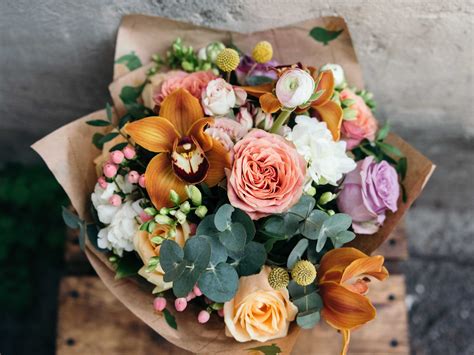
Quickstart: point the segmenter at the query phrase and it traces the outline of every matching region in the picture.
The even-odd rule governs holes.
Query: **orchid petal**
[[[282,106],[279,100],[271,93],[266,93],[261,96],[260,96],[259,100],[262,110],[267,113],[274,113],[278,111]]]
[[[175,190],[182,199],[186,198],[185,185],[174,173],[169,155],[165,153],[159,153],[149,163],[145,173],[146,189],[155,208],[159,209],[163,207],[171,207],[173,204],[169,198],[171,190]]]
[[[181,88],[176,90],[165,98],[161,105],[159,115],[162,117],[166,117],[175,127],[181,136],[185,135],[196,121],[204,117],[203,111],[198,99],[191,95],[186,89]]]
[[[338,272],[341,278],[344,269],[354,261],[358,259],[367,257],[367,255],[357,249],[348,247],[338,248],[331,250],[324,255],[319,266],[318,273],[321,277],[320,282],[328,281],[330,280],[335,282],[334,277],[331,277],[331,273]]]
[[[334,140],[337,141],[340,139],[340,134],[343,117],[343,113],[342,109],[339,104],[332,101],[327,101],[326,103],[320,106],[315,107],[313,102],[312,107],[314,109],[318,112],[320,118],[326,123],[328,128],[331,132]]]
[[[346,288],[334,282],[325,282],[320,284],[320,294],[323,300],[324,305],[320,315],[334,328],[344,330],[349,330],[365,324],[376,317],[376,311],[368,298],[357,293],[352,292]]]
[[[139,145],[150,151],[159,153],[162,152],[167,152],[172,150],[173,143],[179,136],[179,134],[171,123],[166,118],[154,116],[141,119],[132,123],[128,123],[125,127],[125,132],[130,135],[133,140]]]
[[[272,91],[274,86],[274,83],[265,83],[267,84],[263,84],[254,86],[242,86],[241,88],[247,92],[247,94],[248,94],[255,97],[259,97],[264,94],[273,92]]]
[[[206,117],[200,119],[193,124],[188,131],[186,135],[190,137],[194,137],[201,147],[204,152],[208,151],[212,148],[213,144],[212,137],[204,132],[206,126],[214,122],[214,119],[210,117]]]
[[[324,90],[323,94],[316,100],[312,104],[312,106],[320,106],[324,104],[331,99],[334,92],[334,86],[335,86],[333,74],[331,70],[327,70],[329,71],[324,71],[320,73],[318,78],[317,85],[315,92],[322,90]]]
[[[369,257],[366,257],[355,260],[346,267],[340,280],[341,284],[355,277],[358,277],[362,275],[368,275],[373,276],[380,280],[382,280],[388,277],[388,273],[389,272],[385,273],[386,269],[383,266],[384,260],[384,256],[373,256]]]
[[[231,165],[229,153],[219,141],[213,139],[213,145],[212,149],[206,152],[206,156],[209,162],[209,168],[207,176],[204,182],[209,186],[214,186],[218,184],[225,176],[225,168],[230,169]]]

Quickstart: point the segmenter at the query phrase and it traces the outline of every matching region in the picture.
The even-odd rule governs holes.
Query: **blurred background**
[[[0,354],[54,354],[58,282],[64,268],[63,253],[65,230],[60,215],[60,205],[67,205],[66,197],[49,172],[29,146],[38,139],[55,129],[92,111],[103,108],[108,99],[107,85],[111,82],[116,31],[123,15],[131,13],[153,14],[213,27],[247,32],[285,25],[324,15],[343,16],[347,21],[368,89],[374,92],[378,102],[377,117],[391,122],[395,131],[430,158],[438,166],[424,193],[408,215],[407,224],[410,258],[401,265],[407,278],[411,349],[413,354],[474,354],[474,341],[471,334],[474,326],[474,96],[473,2],[466,0],[398,0],[339,1],[307,0],[298,1],[270,0],[211,1],[157,0],[45,0],[41,1],[1,0],[0,5],[0,344]]]

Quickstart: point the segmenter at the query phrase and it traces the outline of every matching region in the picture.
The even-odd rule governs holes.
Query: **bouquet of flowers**
[[[393,135],[374,116],[375,104],[371,93],[349,81],[342,63],[312,63],[307,57],[285,63],[273,50],[293,51],[297,41],[276,47],[270,38],[253,35],[244,46],[217,37],[217,31],[203,30],[187,42],[178,37],[159,40],[163,49],[150,56],[149,65],[142,66],[138,48],[116,59],[116,79],[110,88],[115,105],[74,123],[74,127],[44,139],[35,145],[68,193],[79,216],[64,209],[64,219],[69,226],[81,229],[81,241],[95,269],[121,301],[167,339],[194,352],[205,347],[207,351],[270,348],[274,352],[290,349],[299,328],[312,328],[322,319],[343,334],[343,353],[347,352],[351,331],[375,318],[375,310],[367,295],[370,280],[383,280],[388,276],[383,257],[368,255],[383,241],[411,202],[415,199],[432,170],[431,163]],[[315,43],[327,44],[343,32],[315,26],[306,35]],[[132,37],[130,30],[147,33],[124,22],[118,37]],[[133,15],[133,24],[156,23],[155,19]],[[66,153],[56,153],[67,136]],[[71,135],[82,137],[70,142]],[[190,44],[201,45],[196,51]],[[177,27],[168,22],[167,29]]]

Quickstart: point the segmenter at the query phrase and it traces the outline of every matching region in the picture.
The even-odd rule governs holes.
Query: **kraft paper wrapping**
[[[144,66],[131,72],[117,63],[114,68],[114,82],[109,86],[114,105],[114,109],[119,117],[125,110],[119,96],[121,88],[126,85],[136,86],[142,84],[146,77],[146,71],[150,66],[150,56],[155,53],[164,54],[175,37],[181,37],[185,43],[199,48],[214,40],[232,42],[245,52],[249,52],[258,40],[269,40],[273,45],[276,59],[283,64],[299,61],[308,65],[319,66],[329,62],[341,64],[350,83],[363,88],[362,73],[355,54],[348,29],[343,19],[334,17],[325,17],[285,27],[247,34],[209,29],[157,17],[132,15],[124,17],[118,32],[115,59],[134,51]],[[167,340],[180,347],[196,353],[238,354],[249,348],[275,343],[286,353],[290,352],[297,338],[299,327],[292,325],[286,338],[270,341],[264,344],[255,342],[239,343],[232,338],[225,337],[223,320],[214,317],[204,326],[197,325],[196,317],[197,309],[179,313],[173,311],[178,324],[177,331],[168,326],[162,316],[152,311],[153,294],[134,279],[115,280],[112,267],[103,253],[96,250],[86,241],[86,254],[100,278],[114,295],[139,318]],[[89,126],[85,122],[92,119],[103,119],[107,116],[104,109],[72,122],[51,133],[32,146],[44,160],[69,197],[80,218],[90,222],[90,197],[97,179],[96,171],[93,161],[101,153],[91,143],[91,138],[95,132],[100,132],[101,128]],[[400,201],[398,212],[388,214],[384,225],[377,234],[369,236],[359,236],[350,244],[368,253],[374,251],[390,234],[414,200],[418,197],[434,169],[434,165],[424,156],[399,137],[391,133],[389,141],[400,149],[408,159],[408,170],[404,184],[407,196],[406,204]],[[345,30],[338,38],[325,46],[311,38],[308,34],[315,25],[334,30]]]

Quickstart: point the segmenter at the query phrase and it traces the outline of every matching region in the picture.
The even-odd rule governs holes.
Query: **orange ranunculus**
[[[333,327],[341,331],[344,343],[341,354],[347,353],[351,330],[368,322],[375,317],[377,311],[365,295],[368,291],[368,283],[372,277],[383,281],[388,275],[388,270],[383,266],[384,260],[383,256],[369,256],[354,248],[339,248],[330,251],[323,256],[318,272],[320,292],[323,302],[322,317]]]
[[[316,68],[308,67],[309,70],[316,84],[314,93],[323,90],[320,97],[311,103],[310,107],[316,112],[318,117],[327,124],[328,128],[331,132],[335,141],[340,140],[340,133],[343,115],[343,111],[339,104],[331,100],[334,92],[334,78],[331,70],[323,71],[317,75]],[[250,95],[257,97],[264,112],[271,113],[276,112],[282,108],[281,104],[278,100],[274,93],[275,82],[254,86],[246,86],[242,88]],[[285,71],[289,68],[277,69],[280,77]]]
[[[213,118],[205,117],[199,101],[185,89],[178,89],[165,98],[160,108],[159,116],[146,118],[127,124],[125,130],[137,144],[150,151],[158,153],[149,163],[145,173],[146,189],[155,207],[159,208],[172,205],[169,199],[170,190],[175,190],[183,200],[186,195],[185,186],[204,182],[211,187],[217,184],[225,177],[224,168],[230,168],[230,162],[227,150],[216,140],[204,132],[207,125],[213,122]]]

